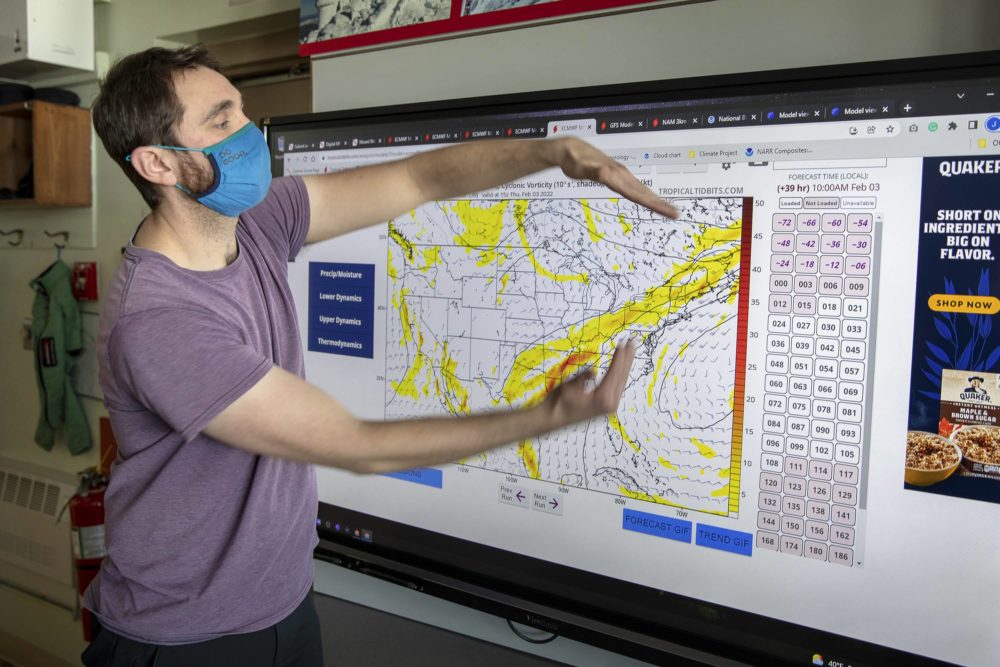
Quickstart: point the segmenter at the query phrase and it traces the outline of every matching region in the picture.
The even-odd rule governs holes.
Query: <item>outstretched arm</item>
[[[568,177],[600,182],[624,197],[667,217],[677,217],[676,209],[635,178],[628,169],[588,143],[571,136],[554,140],[488,141],[469,143],[417,154],[406,159],[329,174],[308,176],[304,180],[309,194],[311,217],[306,243],[317,242],[392,219],[429,201],[442,200],[488,189],[551,167],[560,167]]]
[[[342,405],[323,391],[292,374],[275,367],[254,386],[211,421],[204,431],[210,436],[225,443],[263,455],[310,462],[365,473],[386,472],[453,461],[499,446],[542,434],[570,424],[616,411],[635,355],[635,344],[618,345],[607,372],[595,388],[587,386],[593,373],[583,374],[561,384],[537,406],[505,412],[495,412],[463,417],[447,417],[381,422],[359,420],[348,413]]]

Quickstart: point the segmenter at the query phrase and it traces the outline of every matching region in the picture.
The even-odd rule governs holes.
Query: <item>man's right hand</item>
[[[546,398],[543,404],[551,410],[556,424],[560,427],[604,415],[614,413],[617,409],[629,375],[636,351],[636,344],[632,339],[618,345],[605,375],[596,387],[591,385],[596,375],[592,368],[558,385]]]

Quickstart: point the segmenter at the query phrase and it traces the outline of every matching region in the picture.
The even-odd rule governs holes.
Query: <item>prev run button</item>
[[[692,526],[691,522],[638,511],[627,509],[623,509],[623,529],[669,539],[690,543]]]
[[[698,523],[696,537],[696,545],[707,547],[748,556],[752,554],[753,534]]]

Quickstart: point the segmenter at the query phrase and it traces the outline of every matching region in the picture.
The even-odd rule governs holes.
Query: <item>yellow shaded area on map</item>
[[[621,436],[624,442],[625,442],[636,452],[640,451],[640,446],[636,440],[627,433],[616,415],[613,414],[608,416],[609,426]]]
[[[536,479],[540,478],[540,474],[538,458],[538,454],[530,440],[525,439],[518,443],[518,454],[524,463],[530,477]]]
[[[392,252],[391,247],[388,251],[387,266],[387,272],[389,277],[394,280],[398,279],[398,274],[397,270],[394,265],[392,259]]]
[[[716,451],[712,447],[696,438],[692,437],[691,442],[695,445],[702,456],[706,458],[713,458],[717,456]]]
[[[406,288],[403,289],[393,294],[393,306],[399,311],[401,320],[402,330],[402,339],[399,344],[405,347],[407,343],[413,341],[413,325],[408,305],[405,298],[408,292]]]
[[[423,266],[419,268],[422,271],[426,271],[437,265],[440,261],[440,247],[436,246],[430,246],[424,248],[422,253],[423,257]]]
[[[477,266],[483,266],[496,262],[500,256],[497,248],[503,228],[503,217],[509,205],[508,199],[487,207],[474,206],[472,201],[462,200],[454,203],[452,208],[464,226],[464,230],[454,237],[455,242],[466,249],[466,253],[479,252],[476,261]]]
[[[392,382],[393,389],[399,394],[410,398],[417,399],[418,397],[417,379],[423,369],[425,361],[425,354],[418,352],[413,364],[407,370],[402,380],[398,382]]]
[[[597,228],[594,214],[587,199],[579,199],[583,212],[589,235],[590,241],[594,243],[604,240],[604,236],[597,231]]]
[[[440,372],[445,381],[446,390],[443,396],[449,411],[453,414],[469,414],[468,402],[469,396],[468,390],[461,382],[456,375],[457,361],[452,358],[448,351],[448,344],[445,340],[442,351]],[[457,406],[452,400],[453,395],[458,401]]]
[[[663,284],[648,289],[641,298],[628,301],[618,310],[583,321],[579,326],[570,326],[565,336],[528,347],[517,356],[503,387],[503,396],[511,405],[520,400],[529,405],[537,403],[559,382],[579,368],[599,363],[602,347],[634,329],[655,329],[664,319],[681,310],[684,306],[708,293],[729,273],[739,268],[742,220],[737,220],[727,228],[709,227],[693,237],[690,257],[684,262],[676,263]],[[519,206],[527,203],[519,201],[515,206]]]
[[[414,258],[414,248],[412,242],[408,239],[397,229],[392,221],[388,222],[388,232],[389,238],[393,240],[401,249],[404,253],[407,259],[412,262]]]
[[[530,247],[525,228],[525,222],[528,209],[528,200],[517,200],[514,204],[513,214],[521,245],[534,270],[540,275],[556,282],[576,281],[585,283],[589,282],[589,276],[583,273],[558,275],[554,273],[540,263],[535,256],[532,248]]]

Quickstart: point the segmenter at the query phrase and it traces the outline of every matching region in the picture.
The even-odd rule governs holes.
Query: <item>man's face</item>
[[[181,146],[193,148],[204,148],[220,142],[244,126],[250,120],[242,113],[242,98],[240,93],[224,76],[206,67],[193,70],[185,70],[174,77],[175,92],[184,110],[182,118],[175,131]],[[198,152],[177,151],[180,183],[194,193],[204,192],[212,185],[214,178],[213,170],[207,156]]]

